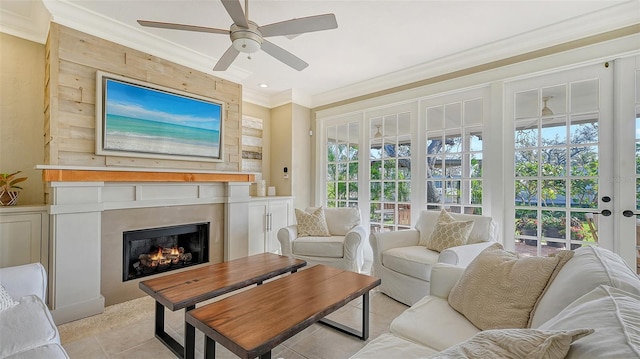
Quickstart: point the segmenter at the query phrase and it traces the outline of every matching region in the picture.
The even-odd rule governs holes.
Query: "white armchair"
[[[481,252],[497,240],[498,232],[496,222],[490,217],[484,216],[450,213],[456,221],[473,221],[474,223],[468,238],[467,244],[448,248],[439,253],[428,249],[424,245],[424,241],[430,237],[436,224],[439,215],[439,211],[422,211],[415,229],[388,232],[372,233],[369,237],[373,252],[373,274],[381,279],[380,290],[389,296],[408,305],[412,305],[422,298],[430,293],[430,276],[433,265],[437,263],[445,263],[460,267],[465,267]]]
[[[0,284],[6,291],[14,305],[0,311],[0,358],[25,359],[70,359],[61,344],[59,332],[45,301],[47,290],[47,274],[41,263],[31,263],[22,265],[0,268]],[[8,305],[8,298],[0,294],[0,299]]]
[[[308,265],[322,264],[359,273],[364,263],[363,245],[366,237],[366,229],[361,223],[361,217],[358,209],[350,206],[345,208],[323,208],[328,230],[331,236],[327,237],[318,237],[312,236],[298,237],[298,229],[296,224],[280,229],[277,234],[281,247],[283,255],[307,261]],[[307,208],[306,211],[310,213],[318,208]]]

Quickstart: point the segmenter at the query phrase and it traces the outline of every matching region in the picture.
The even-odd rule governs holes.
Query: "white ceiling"
[[[640,0],[581,1],[577,0],[531,1],[512,0],[494,1],[474,0],[462,1],[412,0],[249,0],[249,18],[260,25],[324,13],[335,13],[339,29],[303,34],[295,38],[277,37],[268,39],[309,63],[309,67],[299,73],[261,51],[252,55],[251,61],[241,54],[226,72],[212,72],[213,65],[230,45],[229,36],[140,27],[136,19],[181,23],[227,29],[232,21],[219,0],[44,0],[44,4],[39,0],[1,0],[0,5],[0,31],[40,42],[45,42],[49,19],[59,23],[242,84],[245,100],[269,107],[292,101],[310,107],[318,106],[527,52],[640,22]],[[269,83],[268,89],[257,88],[259,83]]]

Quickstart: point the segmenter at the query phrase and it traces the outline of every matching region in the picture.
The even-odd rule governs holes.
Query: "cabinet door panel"
[[[18,214],[3,216],[0,219],[0,267],[5,267],[26,264],[40,261],[42,236],[41,231],[41,216],[38,214]]]
[[[280,229],[289,225],[289,221],[291,208],[289,201],[274,201],[270,203],[269,210],[271,214],[270,230],[268,233],[268,251],[274,253],[281,253],[280,244],[277,238],[277,233]]]
[[[249,206],[249,217],[248,224],[249,222],[248,234],[249,238],[248,249],[248,255],[252,255],[265,252],[265,237],[267,225],[266,220],[267,220],[266,216],[268,212],[268,208],[267,204],[261,203],[254,203]]]

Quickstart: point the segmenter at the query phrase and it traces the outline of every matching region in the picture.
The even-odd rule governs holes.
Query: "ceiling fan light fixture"
[[[547,96],[542,98],[544,106],[542,109],[541,114],[543,116],[551,116],[554,114],[552,110],[547,106],[547,102],[554,96]]]
[[[241,52],[246,53],[254,53],[259,51],[261,47],[261,44],[257,41],[251,38],[238,38],[233,41],[233,45],[235,49]]]
[[[374,134],[374,138],[381,138],[382,136],[382,134],[380,130],[381,126],[382,125],[376,125],[377,129],[376,133]]]
[[[238,52],[251,54],[260,51],[263,40],[262,35],[256,24],[250,21],[248,21],[249,28],[242,28],[235,24],[231,25],[231,30],[230,37],[232,41],[232,45]]]

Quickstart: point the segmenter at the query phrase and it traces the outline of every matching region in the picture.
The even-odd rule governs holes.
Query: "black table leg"
[[[184,354],[183,359],[194,359],[195,355],[195,327],[187,323],[185,317],[185,329],[184,350]],[[195,305],[185,308],[185,315],[190,310],[195,309]]]
[[[261,355],[260,354],[260,359],[271,359],[271,351],[268,351],[268,352]]]
[[[370,315],[369,306],[369,292],[366,292],[363,296],[363,306],[362,327],[362,334],[361,339],[363,340],[367,340],[369,336],[369,313]]]
[[[320,319],[319,323],[323,324],[346,334],[351,335],[357,337],[362,340],[367,340],[369,336],[369,292],[366,292],[363,296],[363,309],[362,328],[362,332],[329,319],[325,318]]]
[[[155,334],[157,335],[160,333],[164,332],[164,306],[160,303],[156,301],[155,310]]]
[[[183,346],[178,343],[175,339],[165,332],[164,327],[164,312],[165,308],[162,304],[156,301],[155,312],[155,334],[156,338],[160,341],[166,346],[176,355],[180,358],[184,358],[185,350]]]
[[[204,356],[205,359],[215,359],[215,348],[216,342],[212,339],[205,335],[205,339]]]

